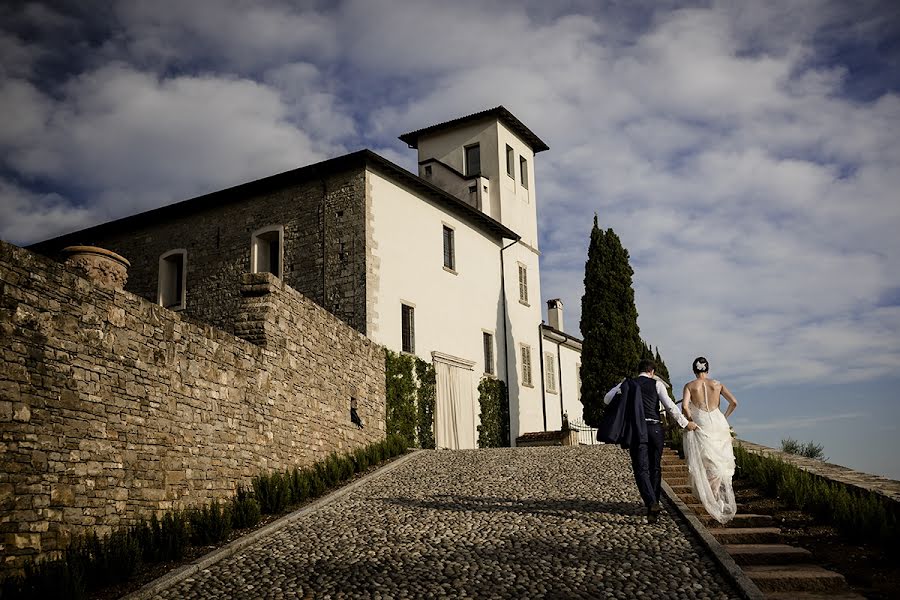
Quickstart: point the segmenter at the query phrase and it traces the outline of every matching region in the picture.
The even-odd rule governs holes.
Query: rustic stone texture
[[[102,532],[158,511],[204,503],[227,495],[262,471],[309,464],[333,451],[345,451],[384,437],[384,350],[270,274],[249,275],[243,290],[239,276],[234,282],[235,312],[245,341],[207,324],[188,323],[182,316],[127,292],[99,288],[55,262],[0,241],[0,511],[1,562],[12,567],[23,558],[63,547],[68,535],[88,527]],[[350,396],[356,396],[366,428],[359,430],[349,421]]]
[[[721,576],[707,553],[686,528],[664,511],[656,525],[646,523],[645,510],[633,481],[628,453],[612,445],[544,448],[489,449],[472,451],[422,451],[399,467],[375,478],[235,553],[150,596],[155,599],[286,598],[474,598],[522,599],[557,598],[642,598],[715,600],[738,598],[741,593]]]
[[[126,289],[152,302],[157,302],[159,261],[161,254],[174,249],[186,249],[186,305],[182,313],[232,333],[241,303],[238,283],[242,274],[250,272],[251,234],[264,227],[281,224],[284,228],[283,282],[360,331],[366,333],[366,226],[365,167],[361,164],[348,170],[287,187],[272,186],[266,191],[242,191],[247,186],[239,186],[217,202],[196,202],[170,220],[158,220],[150,214],[118,223],[115,228],[90,229],[36,245],[37,251],[60,260],[63,245],[89,244],[112,250],[131,261]]]
[[[65,263],[68,267],[72,268],[92,282],[97,285],[111,289],[123,289],[127,279],[127,270],[130,265],[129,261],[120,255],[105,249],[92,246],[70,246],[63,249],[63,253],[68,256]]]

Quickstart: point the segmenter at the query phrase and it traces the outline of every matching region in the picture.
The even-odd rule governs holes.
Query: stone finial
[[[68,255],[65,264],[78,271],[95,284],[108,289],[122,289],[127,281],[127,270],[131,263],[123,257],[109,250],[92,246],[70,246],[63,249],[64,253]]]

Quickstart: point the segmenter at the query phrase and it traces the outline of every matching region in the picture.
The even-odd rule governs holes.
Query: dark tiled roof
[[[501,238],[520,239],[519,235],[484,213],[410,172],[365,148],[359,151],[218,191],[105,223],[34,244],[28,247],[37,252],[53,252],[66,245],[78,244],[80,240],[115,230],[138,229],[148,225],[178,218],[179,216],[217,207],[228,203],[248,200],[253,196],[355,168],[369,167],[433,200],[453,214],[470,223]]]
[[[549,146],[544,142],[508,110],[502,106],[497,107],[407,133],[398,137],[412,148],[417,148],[419,139],[424,135],[456,127],[471,122],[493,118],[497,118],[501,121],[522,139],[531,146],[534,153],[549,150]]]

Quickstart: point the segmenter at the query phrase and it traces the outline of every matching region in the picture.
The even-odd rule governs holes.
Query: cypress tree
[[[640,339],[632,283],[633,271],[629,262],[629,256],[616,233],[612,229],[600,230],[595,214],[586,263],[580,327],[583,338],[581,373],[583,413],[586,424],[597,425],[603,409],[602,398],[607,391],[620,382],[623,377],[632,375],[642,354],[643,343]]]
[[[671,387],[668,388],[668,392],[673,401],[675,400],[674,389],[674,384],[671,380],[667,366],[660,354],[657,346],[654,360],[656,364],[656,374],[662,379],[668,383]]]

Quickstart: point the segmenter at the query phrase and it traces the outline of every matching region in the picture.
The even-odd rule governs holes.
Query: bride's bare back
[[[695,408],[708,412],[719,409],[722,395],[729,401],[729,406],[725,414],[726,419],[733,412],[737,405],[737,401],[725,385],[718,381],[701,374],[698,378],[686,384],[683,391],[683,405],[689,419],[691,410]]]

